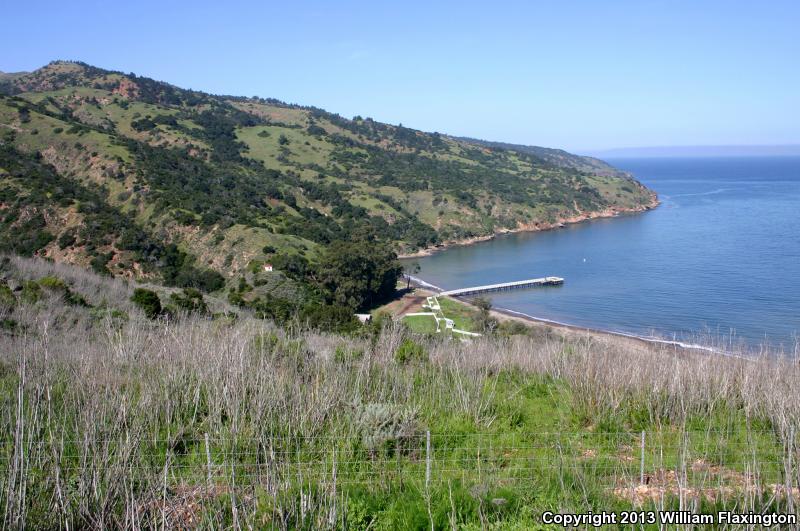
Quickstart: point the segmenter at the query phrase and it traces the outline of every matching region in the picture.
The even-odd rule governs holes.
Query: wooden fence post
[[[641,433],[641,448],[640,471],[640,485],[644,485],[644,477],[645,455],[645,432],[644,429]]]
[[[205,448],[207,460],[207,482],[209,489],[212,487],[212,466],[208,433],[205,433]]]

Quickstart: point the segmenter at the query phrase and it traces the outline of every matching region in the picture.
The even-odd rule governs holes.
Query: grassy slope
[[[361,119],[349,120],[315,109],[290,106],[275,101],[216,97],[75,63],[57,62],[30,74],[5,78],[5,88],[17,96],[0,99],[0,130],[21,152],[42,154],[62,175],[88,185],[105,187],[110,205],[132,213],[145,228],[163,233],[187,251],[195,252],[207,265],[220,269],[231,253],[235,260],[223,269],[231,274],[243,270],[252,259],[264,259],[261,250],[266,244],[285,252],[314,248],[320,241],[313,231],[299,230],[298,218],[309,219],[297,208],[309,208],[345,228],[348,217],[374,216],[387,222],[386,236],[396,241],[398,250],[412,250],[418,245],[464,238],[522,226],[533,227],[592,212],[642,208],[651,198],[647,190],[628,178],[593,169],[592,163],[572,169],[522,151],[476,146],[470,142]],[[209,175],[237,174],[236,180],[252,180],[252,190],[280,190],[258,222],[229,213],[233,223],[186,226],[186,215],[198,222],[204,213],[177,206],[165,209],[153,202],[147,169],[143,174],[141,156],[131,152],[130,141],[162,150],[149,157],[171,152],[209,167]],[[234,139],[240,141],[241,162],[227,150],[223,158],[213,128],[232,120]],[[247,160],[257,161],[262,169],[278,171],[270,175],[247,165]],[[26,101],[31,103],[24,121],[18,111]],[[212,121],[204,120],[204,112],[213,114]],[[59,226],[48,227],[59,237]],[[151,126],[136,125],[153,119]],[[43,254],[56,255],[50,247]]]
[[[468,343],[412,336],[401,328],[369,329],[350,337],[280,329],[244,316],[237,321],[185,319],[166,324],[147,321],[128,301],[133,285],[56,264],[17,259],[0,264],[3,334],[0,351],[0,456],[10,466],[0,468],[3,513],[13,522],[18,515],[29,526],[120,526],[133,514],[143,524],[178,526],[190,517],[208,527],[239,525],[317,529],[332,515],[341,529],[430,529],[431,518],[435,527],[527,529],[537,525],[542,511],[657,509],[787,511],[787,501],[779,485],[796,483],[796,446],[785,446],[800,417],[794,390],[798,366],[770,359],[752,361],[679,353],[666,347],[645,350],[622,340],[556,335],[488,338]],[[56,292],[31,300],[25,281],[56,275],[90,306],[66,305]],[[425,431],[432,432],[431,483],[425,485]],[[639,484],[640,432],[645,431],[645,484]],[[422,349],[404,362],[397,361],[404,344]],[[112,308],[125,313],[106,318]]]
[[[542,158],[555,165],[560,167],[569,168],[601,175],[616,176],[624,176],[625,173],[614,168],[604,161],[591,157],[580,156],[569,153],[563,150],[498,142],[494,142],[470,138],[459,138],[468,143],[481,146],[498,148],[530,154]]]
[[[234,255],[233,270],[243,270],[253,256],[261,256],[260,249],[268,244],[279,248],[315,247],[315,243],[289,235],[273,234],[260,228],[234,225],[229,228],[198,232],[194,227],[181,226],[146,201],[136,200],[137,181],[133,175],[123,175],[121,179],[108,178],[104,172],[110,168],[115,170],[125,163],[131,162],[132,158],[126,147],[116,144],[113,135],[95,130],[74,130],[72,122],[58,119],[32,111],[28,123],[20,123],[17,109],[0,99],[0,122],[14,132],[13,146],[27,153],[42,153],[44,161],[52,164],[63,175],[90,186],[101,186],[108,191],[108,200],[111,205],[134,214],[142,225],[154,228],[169,227],[178,242],[213,267],[222,270],[225,257],[230,254]],[[160,125],[156,132],[138,133],[129,128],[133,115],[157,115],[154,105],[133,103],[125,110],[114,104],[106,106],[102,115],[107,118],[113,118],[118,133],[159,146],[166,144],[172,147],[192,147],[202,153],[208,150],[204,142],[187,138]],[[58,93],[27,95],[31,101],[40,101]],[[58,92],[71,99],[82,90],[64,89]],[[57,237],[69,226],[53,225],[51,229]],[[52,244],[45,253],[49,256],[61,258]],[[91,97],[97,97],[96,90]]]

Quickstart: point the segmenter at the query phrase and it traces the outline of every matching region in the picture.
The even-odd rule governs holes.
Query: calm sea
[[[691,342],[744,343],[752,347],[766,342],[792,352],[800,326],[800,157],[748,157],[742,158],[642,159],[609,160],[613,165],[633,173],[640,181],[658,192],[663,204],[656,210],[642,214],[588,222],[549,232],[505,235],[488,242],[446,250],[417,260],[421,266],[419,277],[442,288],[449,289],[553,275],[566,278],[565,286],[492,293],[493,305],[558,322],[649,337]]]

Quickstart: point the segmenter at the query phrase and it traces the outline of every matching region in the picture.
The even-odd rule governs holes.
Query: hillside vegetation
[[[297,257],[314,264],[330,242],[354,239],[385,242],[400,253],[499,231],[545,227],[590,215],[641,210],[654,203],[654,195],[635,180],[596,160],[540,148],[482,143],[385,124],[366,118],[347,119],[323,110],[259,98],[217,96],[176,87],[132,74],[113,72],[74,62],[54,62],[34,72],[4,75],[0,80],[0,226],[3,250],[91,267],[100,272],[160,280],[180,286],[184,279],[205,275],[199,288],[218,289],[218,274],[234,284],[243,273],[265,261]]]
[[[627,340],[545,330],[512,336],[492,335],[470,342],[414,334],[392,322],[379,321],[343,334],[319,333],[297,318],[282,328],[230,306],[223,300],[186,290],[153,287],[146,298],[133,282],[41,260],[7,257],[0,259],[0,505],[4,528],[51,528],[470,529],[540,529],[542,511],[576,512],[635,509],[796,513],[799,481],[797,439],[800,405],[796,399],[797,363],[776,358],[748,359],[689,353],[666,346],[646,347]],[[161,310],[149,315],[145,301],[157,302]]]

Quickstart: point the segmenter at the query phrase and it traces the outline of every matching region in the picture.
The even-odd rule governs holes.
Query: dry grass
[[[102,300],[131,312],[128,321],[81,322],[80,310],[55,299],[14,308],[13,317],[21,324],[18,334],[0,336],[0,504],[7,527],[46,523],[61,527],[143,527],[180,524],[180,517],[202,526],[316,526],[334,527],[343,515],[341,485],[349,472],[364,483],[363,469],[346,464],[354,456],[375,467],[379,454],[365,446],[366,431],[386,428],[363,424],[368,405],[378,405],[402,417],[403,435],[391,435],[398,440],[436,430],[456,418],[478,432],[503,434],[497,397],[516,397],[503,388],[499,375],[514,374],[565,389],[566,408],[582,421],[586,435],[601,431],[603,419],[620,418],[622,432],[634,412],[647,429],[674,434],[676,440],[705,428],[705,440],[714,439],[715,430],[743,431],[756,441],[765,431],[780,450],[776,458],[791,461],[796,453],[793,441],[800,419],[796,390],[800,369],[794,360],[767,357],[750,360],[676,351],[673,347],[631,348],[628,343],[585,336],[567,340],[554,336],[479,339],[470,343],[421,338],[429,361],[398,365],[393,356],[408,331],[392,324],[373,335],[345,338],[296,328],[283,330],[246,316],[232,323],[189,318],[154,323],[143,318],[127,303],[131,286],[59,265],[17,260],[17,269],[27,279],[57,274],[94,304]],[[554,477],[572,497],[556,502],[590,509],[590,487],[562,473]],[[285,497],[297,485],[288,479],[304,457],[321,487]],[[780,482],[765,478],[760,484],[791,493],[797,486],[796,465],[789,464]],[[575,452],[575,464],[610,458],[599,450],[585,447]],[[662,470],[651,473],[663,484],[658,496],[680,478]],[[631,445],[632,462],[619,458],[617,467],[637,466],[636,440],[619,439]],[[399,452],[419,474],[419,451]],[[627,476],[619,496],[639,479]],[[761,500],[753,494],[749,505],[758,509]],[[342,360],[339,352],[363,353]],[[760,466],[754,455],[747,466]],[[243,465],[259,464],[258,472]]]

